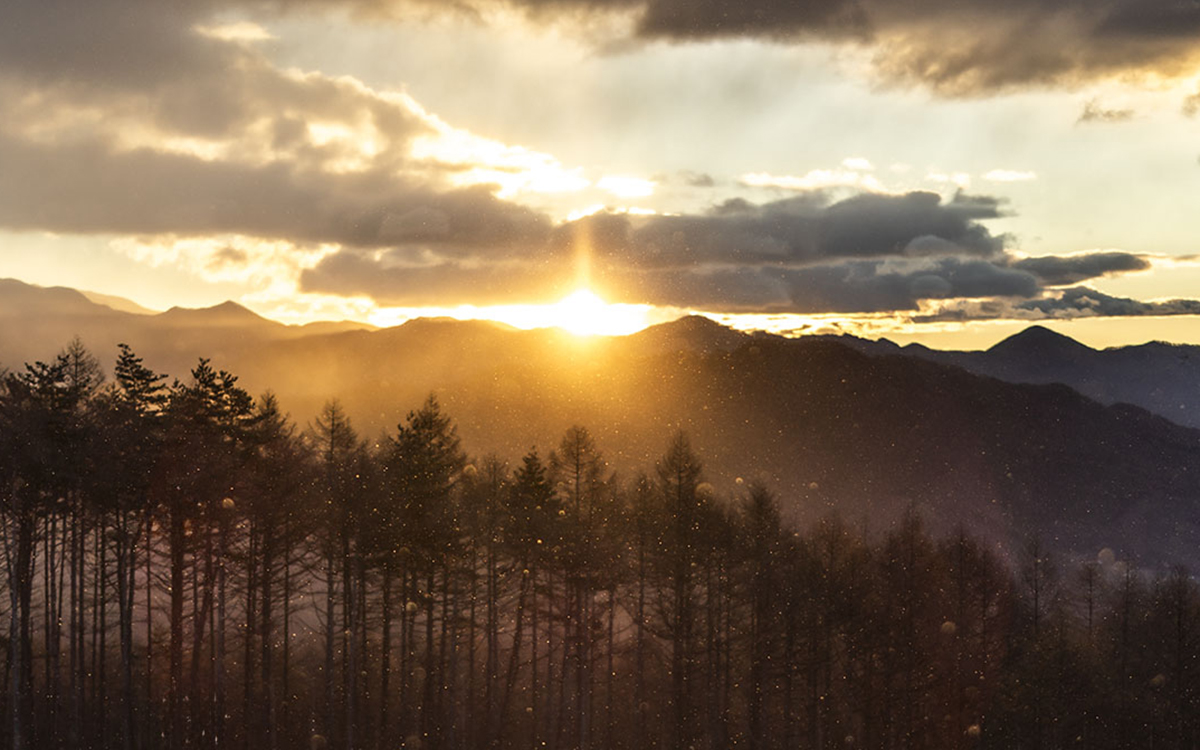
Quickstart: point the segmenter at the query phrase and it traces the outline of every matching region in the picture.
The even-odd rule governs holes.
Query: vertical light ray
[[[575,246],[576,280],[575,289],[580,290],[591,289],[591,272],[593,248],[591,222],[587,221],[576,222],[574,242]]]

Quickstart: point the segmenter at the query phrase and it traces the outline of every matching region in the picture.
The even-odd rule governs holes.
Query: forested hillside
[[[1040,536],[1054,552],[1089,559],[1106,547],[1142,566],[1200,563],[1200,432],[1124,404],[1104,405],[1062,385],[1009,383],[907,355],[883,343],[861,354],[862,341],[739,333],[701,317],[684,318],[627,336],[578,337],[556,329],[519,330],[491,322],[423,318],[382,330],[338,330],[341,325],[282,326],[231,303],[200,310],[173,309],[157,315],[132,314],[94,303],[78,292],[0,281],[0,364],[18,370],[24,361],[47,360],[76,333],[107,360],[124,340],[155,370],[185,375],[201,356],[239,376],[239,384],[255,395],[272,390],[283,410],[305,426],[335,397],[363,436],[376,443],[432,391],[453,416],[467,451],[515,461],[533,445],[547,446],[572,425],[587,425],[613,469],[626,476],[652,468],[669,433],[682,428],[706,462],[709,483],[723,495],[737,491],[736,479],[763,481],[778,492],[784,519],[806,526],[835,509],[855,527],[881,534],[915,506],[935,533],[951,533],[960,525],[1009,556],[1032,536]],[[1056,351],[1084,351],[1095,363],[1106,357],[1067,339],[1046,337],[1035,329],[999,348],[1023,361],[1057,362]],[[1153,385],[1165,370],[1149,363],[1125,380]]]
[[[124,347],[107,383],[100,363],[77,341],[56,358],[9,372],[0,391],[0,522],[4,559],[4,743],[15,748],[633,748],[1060,748],[1192,747],[1200,735],[1200,592],[1184,568],[1143,571],[1106,550],[1082,564],[1054,555],[1054,542],[1034,534],[1000,560],[992,543],[967,532],[931,534],[916,511],[874,528],[825,508],[801,530],[780,511],[794,500],[776,486],[738,478],[719,484],[705,469],[706,456],[676,424],[642,425],[659,433],[659,450],[633,470],[614,473],[606,455],[622,447],[578,425],[515,456],[468,455],[452,411],[432,396],[416,400],[381,437],[361,434],[339,401],[330,399],[311,422],[297,426],[269,394],[254,399],[233,375],[203,360],[173,385]],[[924,383],[937,395],[966,375],[930,370],[829,369],[837,352],[815,373],[846,380],[845,398],[793,413],[807,393],[781,401],[780,420],[809,420],[819,432],[838,419],[868,420],[868,411]],[[1107,409],[1052,390],[1027,389],[1028,407],[1050,422],[1085,413],[1105,425]],[[730,373],[798,367],[796,351],[762,347],[728,360]],[[896,411],[905,430],[957,440],[944,413],[916,426]],[[979,404],[978,425],[998,417],[1012,386],[995,385],[996,405]],[[1000,424],[981,431],[987,449],[1011,445]],[[833,442],[822,447],[849,462],[861,459],[852,445]],[[1155,430],[1154,418],[1135,412],[1127,417],[1132,430]],[[712,401],[693,401],[703,411],[732,383],[715,382]]]

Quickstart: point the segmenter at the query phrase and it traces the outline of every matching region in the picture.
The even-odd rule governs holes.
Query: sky
[[[208,306],[230,299],[285,323],[351,318],[388,326],[419,314],[491,317],[533,326],[580,314],[627,328],[699,311],[736,326],[792,332],[844,332],[961,347],[983,346],[1036,321],[1098,346],[1164,339],[1200,343],[1200,261],[1195,244],[1200,171],[1200,5],[1183,0],[788,0],[199,0],[193,2],[12,0],[0,7],[0,276],[118,295],[153,309]]]

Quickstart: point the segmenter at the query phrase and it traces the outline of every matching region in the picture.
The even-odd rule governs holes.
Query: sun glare
[[[612,304],[606,302],[589,289],[583,288],[576,291],[556,303],[545,305],[531,305],[509,306],[493,309],[488,317],[520,328],[557,327],[579,336],[603,335],[625,335],[641,330],[649,324],[650,307],[646,305]]]
[[[378,308],[367,317],[372,324],[382,327],[399,325],[410,319],[421,317],[443,317],[461,320],[490,320],[521,329],[558,328],[580,337],[598,335],[619,336],[637,332],[651,325],[678,317],[678,311],[673,308],[659,308],[646,304],[609,303],[585,287],[577,290],[556,303],[485,306],[462,305],[450,308]]]
[[[589,290],[581,288],[548,309],[550,318],[547,322],[577,335],[615,335],[631,333],[645,326],[645,315],[637,306],[623,305],[611,305]]]

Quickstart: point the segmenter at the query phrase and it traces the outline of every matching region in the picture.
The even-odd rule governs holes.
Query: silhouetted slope
[[[276,343],[245,369],[257,387],[272,386],[296,414],[313,414],[328,397],[339,396],[367,434],[389,429],[430,390],[437,390],[471,451],[514,459],[536,444],[545,450],[573,423],[587,425],[617,469],[652,467],[672,429],[687,429],[708,466],[710,480],[722,491],[737,491],[736,477],[763,478],[781,491],[791,516],[809,520],[836,509],[855,522],[882,528],[913,503],[945,532],[959,523],[1001,542],[1037,532],[1053,547],[1091,556],[1105,546],[1149,560],[1196,558],[1200,465],[1200,434],[1130,406],[1106,407],[1062,386],[1015,385],[909,357],[868,357],[833,340],[748,340],[732,352],[677,349],[648,354],[638,338],[582,340],[552,331],[514,331],[483,323],[420,321],[386,331]]]
[[[170,327],[183,328],[244,328],[261,331],[285,329],[282,324],[267,319],[232,301],[227,301],[209,308],[193,308],[173,307],[158,315],[159,322]]]
[[[1034,325],[997,343],[988,350],[992,355],[1019,359],[1036,358],[1045,358],[1061,361],[1076,357],[1084,356],[1093,350],[1069,337],[1039,325]]]
[[[91,302],[85,295],[78,291],[64,287],[38,287],[11,279],[0,279],[0,317],[8,319],[15,318],[27,318],[35,316],[65,319],[83,316],[111,316],[115,311],[106,306]]]
[[[1104,407],[1062,386],[1017,386],[902,357],[868,358],[825,346],[819,349],[801,345],[764,351],[762,364],[743,361],[735,370],[746,383],[760,388],[755,405],[776,416],[778,429],[791,436],[781,441],[827,472],[828,489],[844,508],[861,498],[872,504],[911,500],[930,506],[941,523],[963,521],[985,534],[989,526],[1041,533],[1053,546],[1094,553],[1103,546],[1154,557],[1195,554],[1187,549],[1195,542],[1200,478],[1195,468],[1200,435],[1133,407]],[[773,373],[789,373],[775,390],[760,386]],[[787,467],[787,456],[776,456],[774,463]]]
[[[1141,345],[1097,350],[1040,326],[1033,326],[997,344],[987,351],[938,351],[915,345],[906,346],[901,351],[906,355],[957,366],[978,373],[1017,383],[1063,383],[1088,396],[1104,403],[1127,403],[1137,405],[1184,425],[1200,428],[1200,347],[1153,342]],[[888,353],[886,347],[876,345],[861,349],[870,354]]]
[[[778,337],[762,333],[749,334],[731,329],[703,316],[691,315],[670,322],[650,327],[628,337],[628,345],[639,346],[646,352],[690,351],[702,352],[730,351],[754,339]]]
[[[143,315],[154,315],[161,311],[150,309],[122,297],[83,290],[79,290],[82,295],[91,302],[119,311]]]
[[[161,313],[151,313],[119,298],[87,294],[63,287],[41,287],[10,279],[0,279],[0,365],[15,367],[25,362],[50,358],[76,335],[91,349],[106,359],[119,343],[127,343],[154,368],[183,376],[195,363],[197,356],[229,361],[240,361],[269,342],[357,329],[371,329],[369,325],[350,322],[315,324],[311,326],[288,326],[266,319],[232,301],[207,308],[194,309],[175,307]]]

